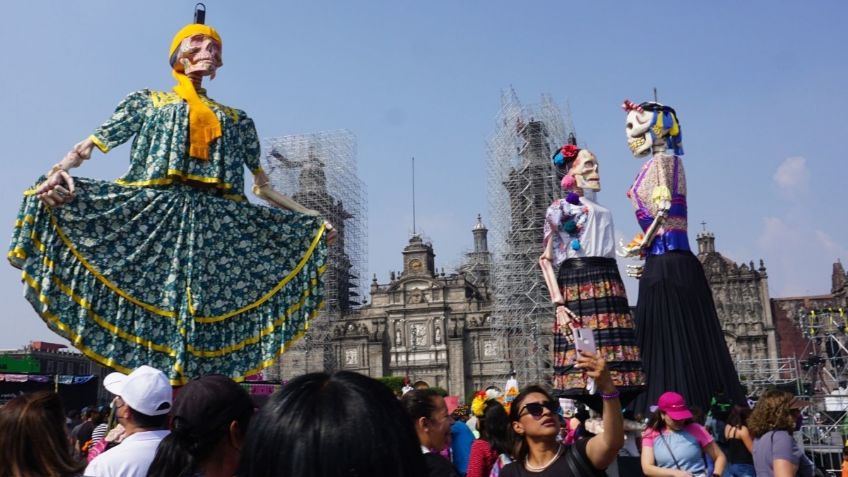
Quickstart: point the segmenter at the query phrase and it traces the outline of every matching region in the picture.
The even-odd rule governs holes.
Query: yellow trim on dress
[[[182,102],[182,98],[175,93],[163,91],[150,91],[150,97],[153,107],[158,109],[165,105]]]
[[[176,311],[166,310],[151,305],[131,296],[100,273],[90,264],[74,246],[62,229],[52,212],[48,210],[50,219],[58,235],[65,245],[84,267],[108,288],[123,298],[140,307],[155,314],[171,318],[176,318]],[[210,317],[194,317],[194,320],[200,323],[212,323],[224,320],[259,306],[274,296],[278,292],[301,271],[314,252],[327,227],[323,223],[306,252],[297,266],[270,291],[254,302],[236,310],[222,315]],[[22,247],[17,247],[12,251],[8,253],[7,257],[14,257],[24,259],[28,258]],[[41,253],[45,252],[46,248],[36,237],[35,230],[29,236]],[[317,270],[319,275],[323,274],[327,267],[324,265]],[[190,301],[190,312],[193,307]],[[29,216],[25,216],[24,221]]]
[[[228,318],[238,315],[244,312],[257,307],[271,298],[277,293],[302,270],[306,263],[311,257],[321,238],[322,238],[326,228],[326,224],[322,224],[312,241],[310,246],[297,266],[273,288],[269,292],[253,303],[228,313],[211,317],[194,317],[195,321],[201,323],[212,323],[225,320]]]
[[[108,145],[103,142],[93,134],[88,137],[94,144],[102,153],[108,153],[111,149]]]
[[[182,171],[174,169],[170,169],[166,172],[168,177],[150,179],[139,181],[128,181],[119,178],[114,182],[118,185],[136,187],[142,187],[154,185],[169,185],[173,183],[175,177],[180,179],[214,185],[218,188],[227,190],[232,189],[232,184],[223,182],[218,178],[188,174]]]
[[[26,215],[22,220],[16,220],[15,227],[16,228],[20,228],[22,227],[24,223],[29,223],[30,225],[34,225],[34,217],[30,215]]]
[[[178,352],[166,346],[157,344],[151,341],[126,332],[115,325],[108,322],[94,312],[91,303],[81,297],[54,275],[51,278],[61,291],[69,297],[81,307],[86,310],[88,314],[98,325],[125,340],[152,350],[165,353],[172,357],[176,357]]]
[[[235,109],[221,104],[202,95],[200,99],[206,103],[210,106],[214,106],[217,108],[227,116],[234,122],[237,122],[239,119],[239,112]]]
[[[49,298],[40,292],[40,286],[27,272],[22,272],[22,278],[27,285],[39,294],[39,301],[44,305],[43,310],[37,312],[44,320],[49,322],[66,334],[71,343],[84,354],[98,363],[126,374],[130,373],[132,369],[121,366],[111,358],[106,358],[84,345],[82,336],[75,333],[55,315],[49,312]],[[259,366],[231,379],[238,382],[243,381],[246,377],[254,374],[276,363],[280,355],[293,343],[302,337],[309,328],[309,323],[325,307],[325,302],[321,301],[304,322],[304,329],[282,344],[280,348],[273,357],[261,362]],[[174,371],[182,377],[178,379],[169,379],[170,385],[179,385],[184,384],[189,380],[183,376],[182,364],[178,362],[173,365]],[[302,306],[304,298],[299,303],[290,307],[282,317],[276,321],[284,320],[287,316],[294,312],[293,308]],[[116,329],[118,336],[125,337],[122,335],[133,336],[124,332],[115,326],[107,323]],[[236,351],[251,343],[236,348],[243,343],[226,347],[235,349],[229,352]],[[152,345],[165,349],[169,356],[176,357],[176,353],[172,354],[168,348],[157,345]],[[92,317],[96,316],[91,309],[86,309]],[[192,355],[203,357],[190,349]],[[58,279],[53,277],[59,286]],[[60,290],[65,291],[60,284]],[[139,344],[144,344],[137,341],[133,341]],[[69,287],[67,291],[73,292]],[[82,305],[79,301],[75,300],[78,304]],[[156,351],[160,350],[151,347]]]
[[[150,98],[154,108],[160,108],[169,104],[180,103],[184,101],[180,96],[173,92],[161,91],[150,91]],[[213,106],[219,110],[234,121],[238,121],[240,115],[237,109],[226,106],[207,97],[201,95],[200,99],[209,106]]]
[[[303,337],[309,327],[310,320],[314,319],[320,311],[324,308],[325,302],[322,301],[310,315],[305,323],[304,329],[288,340],[283,343],[278,351],[274,355],[273,357],[261,362],[259,366],[247,371],[241,376],[236,377],[231,379],[237,382],[241,382],[248,376],[253,375],[275,364],[278,360],[280,355],[285,352],[288,347],[296,341]]]
[[[277,329],[284,325],[288,321],[292,314],[296,313],[303,305],[311,294],[310,290],[306,290],[299,301],[290,307],[279,317],[268,326],[262,329],[258,334],[245,339],[237,343],[225,346],[215,350],[201,350],[196,348],[190,344],[187,344],[186,348],[192,355],[204,358],[209,358],[220,357],[242,349],[249,345],[256,344],[263,338],[271,334]]]
[[[70,240],[59,225],[51,210],[50,212],[50,219],[58,235],[65,245],[87,270],[106,286],[121,297],[142,308],[158,315],[172,318],[176,318],[176,312],[162,309],[146,303],[133,297],[111,282],[91,265],[74,246]]]

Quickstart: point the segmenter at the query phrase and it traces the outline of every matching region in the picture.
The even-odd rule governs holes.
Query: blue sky
[[[706,221],[720,251],[736,261],[766,260],[772,296],[829,293],[832,262],[848,258],[845,151],[848,69],[846,61],[848,3],[834,1],[664,2],[503,2],[499,1],[367,2],[208,2],[208,20],[224,36],[224,67],[208,86],[210,97],[250,113],[262,138],[345,128],[357,134],[360,175],[369,188],[369,273],[386,283],[389,271],[401,268],[400,252],[412,229],[409,177],[410,157],[416,156],[418,225],[435,244],[437,267],[455,265],[472,243],[470,230],[479,212],[487,219],[485,142],[494,129],[501,89],[513,86],[524,103],[534,103],[545,92],[570,109],[580,141],[592,148],[601,162],[603,187],[599,200],[614,211],[618,233],[629,238],[638,229],[624,193],[640,165],[625,146],[621,100],[646,101],[656,86],[661,100],[677,108],[683,128],[691,224]],[[0,189],[0,214],[12,228],[21,192],[103,121],[126,94],[140,88],[169,89],[172,85],[166,59],[171,36],[190,19],[194,1],[111,1],[14,2],[6,3],[0,37],[0,103],[6,107],[0,123],[6,170]],[[18,271],[0,266],[0,299],[4,304],[0,348],[16,347],[34,339],[56,339],[22,298]],[[103,179],[117,178],[127,167],[128,151],[124,146],[105,155],[97,153],[75,174]],[[632,301],[637,296],[634,282],[627,283]]]

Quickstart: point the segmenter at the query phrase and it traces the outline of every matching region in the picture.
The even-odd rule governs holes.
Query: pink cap
[[[686,405],[684,398],[679,394],[675,392],[664,392],[659,398],[657,402],[657,408],[667,414],[672,420],[680,421],[693,418],[693,415]]]

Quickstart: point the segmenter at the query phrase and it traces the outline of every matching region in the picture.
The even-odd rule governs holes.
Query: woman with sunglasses
[[[518,443],[514,462],[503,467],[500,477],[576,477],[604,475],[603,471],[614,461],[623,443],[623,423],[619,393],[613,383],[605,361],[593,353],[581,352],[576,365],[584,370],[587,376],[594,379],[603,404],[603,432],[591,438],[579,440],[572,446],[565,446],[557,440],[561,425],[558,401],[543,387],[536,385],[527,386],[511,404],[510,417],[513,432],[516,436]]]
[[[714,463],[713,476],[722,476],[726,465],[726,458],[705,428],[694,421],[694,415],[687,406],[683,396],[674,392],[665,392],[659,398],[655,411],[648,424],[648,428],[643,435],[641,461],[643,473],[649,477],[691,477],[706,476],[707,469],[703,455],[708,455]]]

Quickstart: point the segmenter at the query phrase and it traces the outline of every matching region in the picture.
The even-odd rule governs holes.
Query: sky
[[[368,274],[386,284],[390,270],[401,270],[401,252],[412,232],[410,158],[416,157],[416,225],[434,244],[437,268],[455,266],[473,245],[471,231],[479,212],[487,223],[486,142],[493,132],[502,90],[513,87],[523,103],[532,104],[548,93],[570,115],[581,143],[591,148],[600,161],[603,188],[598,200],[613,211],[618,234],[630,238],[638,229],[625,193],[640,165],[626,147],[621,100],[648,101],[657,87],[660,101],[675,107],[683,127],[691,242],[704,221],[716,237],[716,249],[736,262],[765,260],[772,297],[829,293],[832,263],[848,259],[845,152],[848,69],[846,59],[848,3],[838,1],[590,2],[562,1],[292,2],[208,0],[208,20],[222,34],[224,67],[207,87],[211,98],[249,112],[262,138],[347,128],[357,136],[359,175],[368,188]],[[66,0],[34,1],[5,3],[0,36],[0,131],[6,173],[0,177],[0,218],[12,229],[23,191],[108,117],[125,94],[144,88],[167,90],[173,86],[166,59],[172,35],[192,18],[194,2],[179,0],[132,2]],[[16,348],[32,340],[63,341],[47,329],[23,297],[19,270],[0,266],[0,348]],[[73,174],[112,181],[127,169],[128,146],[104,154],[97,153]],[[634,303],[638,284],[627,280],[628,293]]]

